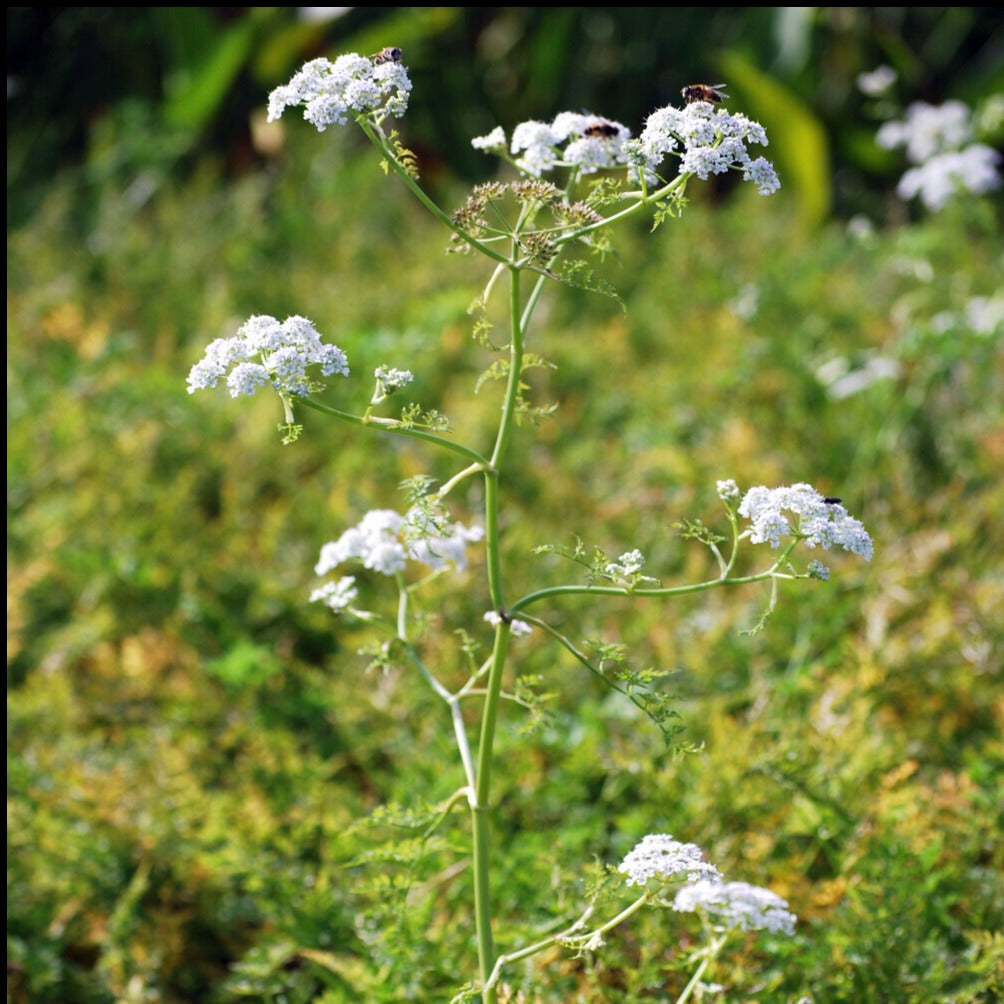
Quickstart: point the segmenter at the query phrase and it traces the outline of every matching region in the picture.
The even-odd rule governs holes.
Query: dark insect
[[[376,65],[391,62],[397,63],[401,61],[402,57],[402,50],[397,47],[386,47],[370,57]]]
[[[583,135],[588,137],[605,138],[611,138],[617,136],[619,132],[618,128],[614,125],[608,122],[599,121],[590,125],[584,130]]]
[[[842,503],[842,498],[838,497],[828,496],[823,498],[823,502],[828,505],[834,505]]]
[[[729,96],[719,88],[726,86],[724,83],[712,85],[698,83],[685,86],[681,92],[686,104],[702,101],[717,104]]]

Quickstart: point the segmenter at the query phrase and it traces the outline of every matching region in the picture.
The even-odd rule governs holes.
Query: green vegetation
[[[160,177],[152,195],[95,171],[85,204],[77,177],[52,180],[31,219],[8,235],[8,1002],[445,1002],[476,968],[462,816],[422,842],[430,810],[459,784],[442,708],[403,665],[369,669],[368,634],[307,603],[318,549],[412,476],[440,471],[421,443],[369,438],[301,409],[302,439],[283,448],[278,401],[185,394],[185,376],[210,338],[232,334],[250,313],[307,313],[363,374],[384,361],[414,370],[413,397],[467,429],[493,429],[499,388],[469,392],[490,358],[471,336],[472,261],[442,253],[448,238],[343,137],[291,134],[274,163],[230,180],[206,160],[183,179]],[[696,205],[653,236],[625,233],[602,271],[631,306],[583,291],[549,292],[540,352],[557,367],[534,371],[533,404],[558,404],[558,417],[519,429],[513,448],[529,458],[514,482],[504,543],[526,575],[512,594],[566,579],[560,558],[531,551],[578,537],[615,555],[637,545],[665,584],[709,571],[708,553],[673,526],[686,518],[721,524],[715,480],[776,484],[805,480],[844,499],[877,544],[871,565],[833,556],[834,579],[805,588],[752,637],[766,597],[756,588],[663,603],[574,603],[563,629],[628,645],[636,665],[663,668],[687,739],[703,751],[674,760],[650,721],[537,635],[521,642],[521,670],[555,698],[529,734],[527,717],[509,708],[499,726],[497,910],[513,939],[534,940],[578,915],[597,862],[614,864],[648,831],[698,842],[724,871],[781,893],[800,919],[794,939],[739,947],[716,976],[762,1002],[991,1004],[1004,994],[1004,846],[1002,839],[1004,588],[1004,337],[1000,285],[1004,244],[998,207],[973,200],[916,223],[865,232],[834,221],[808,233],[803,212],[782,193],[772,206],[752,195]],[[684,921],[650,912],[613,932],[597,957],[544,956],[513,976],[510,1002],[662,1002],[688,978],[672,969]],[[440,629],[478,624],[486,602],[476,589],[445,590],[428,615]],[[459,207],[467,191],[447,178],[441,202]],[[379,584],[360,576],[360,588],[379,603]],[[847,396],[853,373],[877,376]]]

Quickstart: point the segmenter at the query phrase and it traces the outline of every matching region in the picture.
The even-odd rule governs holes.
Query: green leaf
[[[761,71],[739,53],[731,51],[721,57],[723,79],[728,80],[731,111],[741,110],[764,126],[771,144],[764,153],[773,163],[781,181],[782,191],[791,191],[797,201],[802,222],[813,229],[828,217],[832,200],[832,183],[829,145],[823,125],[819,119],[794,91]]]

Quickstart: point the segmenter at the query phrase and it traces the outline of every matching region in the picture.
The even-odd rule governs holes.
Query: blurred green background
[[[544,726],[527,737],[520,712],[507,711],[500,740],[498,910],[506,948],[579,914],[588,863],[617,861],[648,831],[698,842],[729,877],[766,885],[788,898],[801,923],[789,943],[739,943],[716,978],[745,988],[714,999],[831,1003],[1001,1000],[1004,914],[1001,844],[1004,398],[1001,201],[963,198],[933,217],[895,199],[903,159],[874,145],[875,129],[914,100],[983,102],[1004,90],[1004,28],[994,8],[332,8],[316,21],[291,8],[10,8],[8,14],[8,1002],[444,1001],[475,971],[462,815],[424,847],[392,843],[410,832],[366,816],[382,805],[436,802],[460,785],[444,711],[405,670],[366,672],[368,633],[307,604],[318,549],[371,508],[399,506],[402,478],[453,471],[423,446],[364,435],[304,411],[304,438],[282,448],[277,401],[185,393],[185,376],[206,345],[255,313],[305,315],[348,353],[354,374],[325,399],[359,413],[369,400],[366,372],[384,362],[415,371],[414,398],[449,415],[464,440],[483,447],[497,418],[497,388],[471,389],[491,357],[472,340],[468,308],[486,274],[475,260],[442,255],[447,237],[379,167],[360,133],[262,127],[266,94],[312,56],[402,46],[415,90],[400,130],[429,190],[449,209],[497,166],[469,147],[469,137],[567,109],[597,111],[633,128],[692,81],[727,81],[731,105],[766,125],[783,191],[765,200],[726,181],[693,188],[682,220],[623,230],[603,270],[630,307],[568,289],[548,292],[532,347],[557,365],[537,378],[534,401],[560,405],[554,420],[519,430],[504,501],[511,595],[569,577],[557,559],[529,555],[538,543],[568,543],[570,530],[614,555],[637,545],[665,583],[708,575],[706,555],[672,529],[685,516],[720,524],[714,481],[816,484],[863,520],[877,543],[872,565],[834,556],[832,581],[788,590],[765,631],[747,638],[765,599],[753,589],[671,604],[570,602],[538,611],[575,637],[627,642],[637,665],[665,668],[687,738],[705,751],[675,761],[650,723],[539,639],[520,642],[518,672],[542,674],[557,698]],[[614,932],[597,958],[544,957],[510,975],[526,1002],[673,1000],[687,979],[672,963],[689,936],[677,915],[651,915]],[[464,627],[484,646],[482,579],[479,568],[428,600],[427,656],[448,681],[464,677],[452,631]],[[898,79],[882,99],[861,94],[856,76],[886,63]],[[380,582],[359,578],[372,606],[390,600]],[[456,499],[459,518],[477,520],[477,493]]]

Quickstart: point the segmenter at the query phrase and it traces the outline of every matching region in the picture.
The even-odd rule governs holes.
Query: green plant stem
[[[687,985],[677,999],[676,1004],[686,1004],[707,968],[717,956],[727,939],[727,935],[720,935],[712,940],[708,947],[704,950],[702,959]]]
[[[488,460],[476,451],[435,434],[404,426],[392,419],[374,418],[365,418],[333,408],[311,398],[304,397],[295,399],[299,403],[320,412],[359,426],[379,429],[381,431],[418,439],[436,445],[472,461],[483,469],[490,467]]]
[[[491,599],[501,618],[496,630],[479,737],[475,797],[472,805],[475,906],[480,974],[485,986],[483,993],[484,1004],[494,1004],[497,998],[494,988],[487,985],[495,963],[490,895],[490,793],[492,760],[497,717],[510,632],[508,616],[505,612],[501,572],[500,531],[498,517],[499,474],[512,437],[517,414],[523,356],[524,320],[530,317],[522,312],[519,270],[513,267],[510,271],[510,351],[508,379],[499,427],[489,469],[485,471],[486,558]]]
[[[472,813],[475,914],[480,974],[485,986],[482,997],[484,1004],[495,1004],[497,997],[494,989],[486,985],[495,963],[490,892],[490,797],[491,761],[498,708],[500,703],[501,685],[510,634],[509,625],[501,619],[496,629],[487,694],[485,699],[478,752],[475,792],[471,807]]]
[[[519,396],[523,356],[523,349],[525,325],[521,307],[521,288],[520,273],[518,269],[511,267],[509,304],[510,320],[509,373],[500,423],[495,445],[490,462],[493,469],[498,470],[507,450],[514,429]],[[543,276],[538,281],[538,285],[542,284]],[[536,297],[540,294],[535,289]]]
[[[660,588],[638,588],[630,589],[625,587],[585,585],[565,585],[544,588],[525,595],[513,603],[509,609],[509,614],[515,614],[534,603],[546,598],[563,595],[606,595],[640,597],[669,597],[704,591],[719,587],[734,587],[779,578],[775,567],[765,572],[747,576],[714,579],[688,585]]]
[[[500,979],[502,971],[505,965],[531,956],[555,944],[562,943],[575,945],[585,948],[641,909],[650,900],[650,895],[646,892],[614,917],[600,926],[584,934],[577,934],[592,914],[594,908],[590,907],[575,923],[561,932],[514,952],[498,957],[485,989],[494,988]]]
[[[629,217],[639,211],[645,206],[650,205],[670,196],[678,190],[685,188],[692,174],[684,174],[679,176],[656,192],[646,195],[639,195],[638,200],[622,210],[600,220],[577,229],[573,232],[559,238],[555,241],[556,245],[560,246],[579,239],[590,232],[597,230]],[[625,193],[623,197],[629,197],[629,193]]]
[[[507,264],[505,257],[472,237],[463,230],[430,198],[407,170],[400,164],[387,142],[382,130],[361,116],[357,121],[367,136],[381,152],[385,160],[419,201],[442,223],[473,247],[494,261]]]

